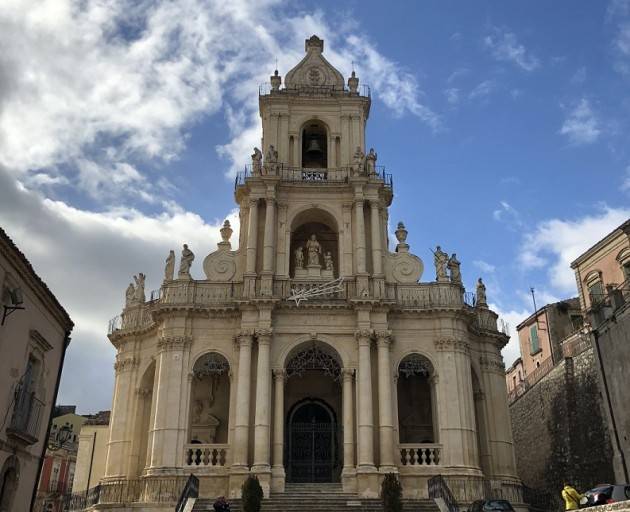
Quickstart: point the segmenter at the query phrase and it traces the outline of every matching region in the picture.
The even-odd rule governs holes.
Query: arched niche
[[[302,142],[301,147],[301,160],[303,168],[313,168],[324,169],[328,167],[328,131],[326,125],[322,122],[318,120],[310,120],[303,125],[301,133]]]
[[[398,397],[399,437],[401,444],[429,444],[438,442],[437,437],[438,430],[436,423],[437,416],[434,383],[435,372],[432,363],[421,354],[413,353],[404,357],[399,363],[397,387]]]
[[[485,395],[483,392],[481,384],[474,366],[471,366],[471,376],[473,392],[475,415],[475,427],[476,431],[480,466],[485,475],[489,475],[491,471],[491,458],[488,438],[487,433],[487,426],[485,406]]]
[[[301,247],[303,256],[303,268],[307,269],[308,261],[307,243],[314,234],[322,249],[318,259],[323,271],[326,267],[324,255],[329,252],[332,260],[332,277],[338,277],[340,268],[339,233],[336,219],[327,211],[317,208],[312,208],[298,214],[293,220],[291,226],[290,259],[289,271],[291,277],[296,277],[296,250]]]
[[[135,425],[135,429],[133,433],[131,469],[133,476],[141,476],[146,466],[148,466],[150,457],[148,453],[149,439],[149,433],[151,422],[153,397],[154,393],[155,369],[155,363],[153,360],[148,366],[142,375],[137,390],[137,405],[135,409],[136,418]]]
[[[13,510],[14,503],[18,484],[20,476],[19,459],[14,455],[10,455],[5,461],[0,472],[0,511],[6,511]]]
[[[193,367],[190,404],[190,422],[189,437],[191,443],[206,444],[224,444],[228,442],[229,422],[229,400],[230,394],[229,363],[223,355],[215,352],[209,352],[199,357]]]

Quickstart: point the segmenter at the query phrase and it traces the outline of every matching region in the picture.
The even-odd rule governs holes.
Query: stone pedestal
[[[303,279],[308,277],[309,275],[309,273],[307,269],[301,268],[296,268],[295,271],[295,278],[298,279]]]
[[[321,270],[321,265],[317,264],[309,264],[307,267],[308,277],[311,278],[321,278],[322,275]]]
[[[322,270],[321,271],[321,277],[327,281],[335,279],[334,278],[333,270],[331,270],[324,269]]]

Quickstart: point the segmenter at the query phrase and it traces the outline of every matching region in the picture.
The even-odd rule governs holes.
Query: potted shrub
[[[263,497],[263,491],[257,477],[250,475],[245,481],[242,488],[242,508],[244,512],[259,512],[261,508],[261,504]]]
[[[381,488],[381,497],[383,504],[383,508],[384,512],[402,512],[402,487],[395,473],[389,473],[384,476]]]

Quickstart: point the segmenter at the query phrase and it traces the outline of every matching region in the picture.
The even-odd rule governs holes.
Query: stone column
[[[371,340],[372,332],[369,330],[360,330],[355,333],[359,346],[358,392],[358,437],[358,469],[366,471],[375,470],[374,462],[373,443],[373,406],[371,364]]]
[[[254,463],[252,470],[256,473],[264,473],[270,471],[270,419],[271,399],[270,392],[271,388],[270,349],[272,334],[271,329],[261,329],[256,331],[258,346],[258,359],[256,381],[255,423],[254,434]]]
[[[275,239],[275,199],[269,196],[266,200],[266,210],[264,234],[263,261],[263,272],[273,273],[273,262]]]
[[[394,462],[394,441],[392,405],[392,396],[393,398],[390,347],[392,339],[391,331],[376,331],[378,356],[378,389],[379,411],[379,436],[380,458],[380,472],[392,472],[396,470],[396,466]]]
[[[272,478],[272,489],[275,491],[284,491],[284,482],[285,472],[283,462],[284,432],[284,386],[286,373],[284,369],[274,369],[273,372],[275,388],[274,403],[274,416],[273,455]]]
[[[373,269],[373,273],[375,276],[379,276],[383,274],[382,265],[381,231],[380,221],[379,202],[378,200],[370,200],[371,216],[371,231],[372,249]]]
[[[156,367],[159,376],[156,390],[155,413],[152,429],[153,433],[152,442],[150,473],[155,474],[181,467],[183,460],[179,460],[177,453],[181,453],[180,438],[183,439],[181,430],[186,428],[180,423],[180,407],[183,400],[182,391],[187,373],[184,367],[185,355],[189,351],[192,340],[191,336],[164,336],[158,340],[158,353]]]
[[[239,359],[237,381],[236,409],[235,422],[233,450],[233,463],[232,468],[237,469],[248,470],[249,423],[250,397],[251,375],[251,354],[253,338],[253,333],[248,331],[242,331],[236,338],[239,348]]]
[[[250,274],[254,274],[256,269],[257,234],[258,218],[258,199],[250,198],[249,205],[248,230],[247,244],[246,255],[247,253],[246,262],[246,273]]]
[[[356,273],[363,274],[366,272],[366,267],[365,263],[366,259],[366,251],[364,217],[363,207],[364,203],[363,199],[355,199],[354,203],[355,217],[355,239],[354,248],[356,256]]]
[[[353,411],[354,407],[353,400],[353,384],[355,369],[348,369],[344,368],[342,371],[343,385],[342,391],[343,411],[343,455],[344,459],[343,466],[343,473],[351,473],[355,471],[354,448],[354,416]]]
[[[139,361],[134,357],[118,354],[114,365],[115,373],[115,383],[113,403],[111,418],[111,427],[107,450],[105,473],[105,478],[123,478],[127,476],[126,472],[127,464],[125,457],[130,440],[126,437],[133,418],[129,415],[128,407],[129,402],[134,401],[133,392],[131,386],[131,369],[138,366]]]

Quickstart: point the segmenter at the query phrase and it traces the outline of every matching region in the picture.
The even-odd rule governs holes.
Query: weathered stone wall
[[[518,475],[526,486],[548,490],[551,494],[559,492],[565,479],[581,490],[589,489],[595,484],[614,480],[610,440],[602,412],[602,400],[597,383],[597,374],[593,349],[589,348],[577,356],[563,360],[525,394],[510,405],[510,409]]]

